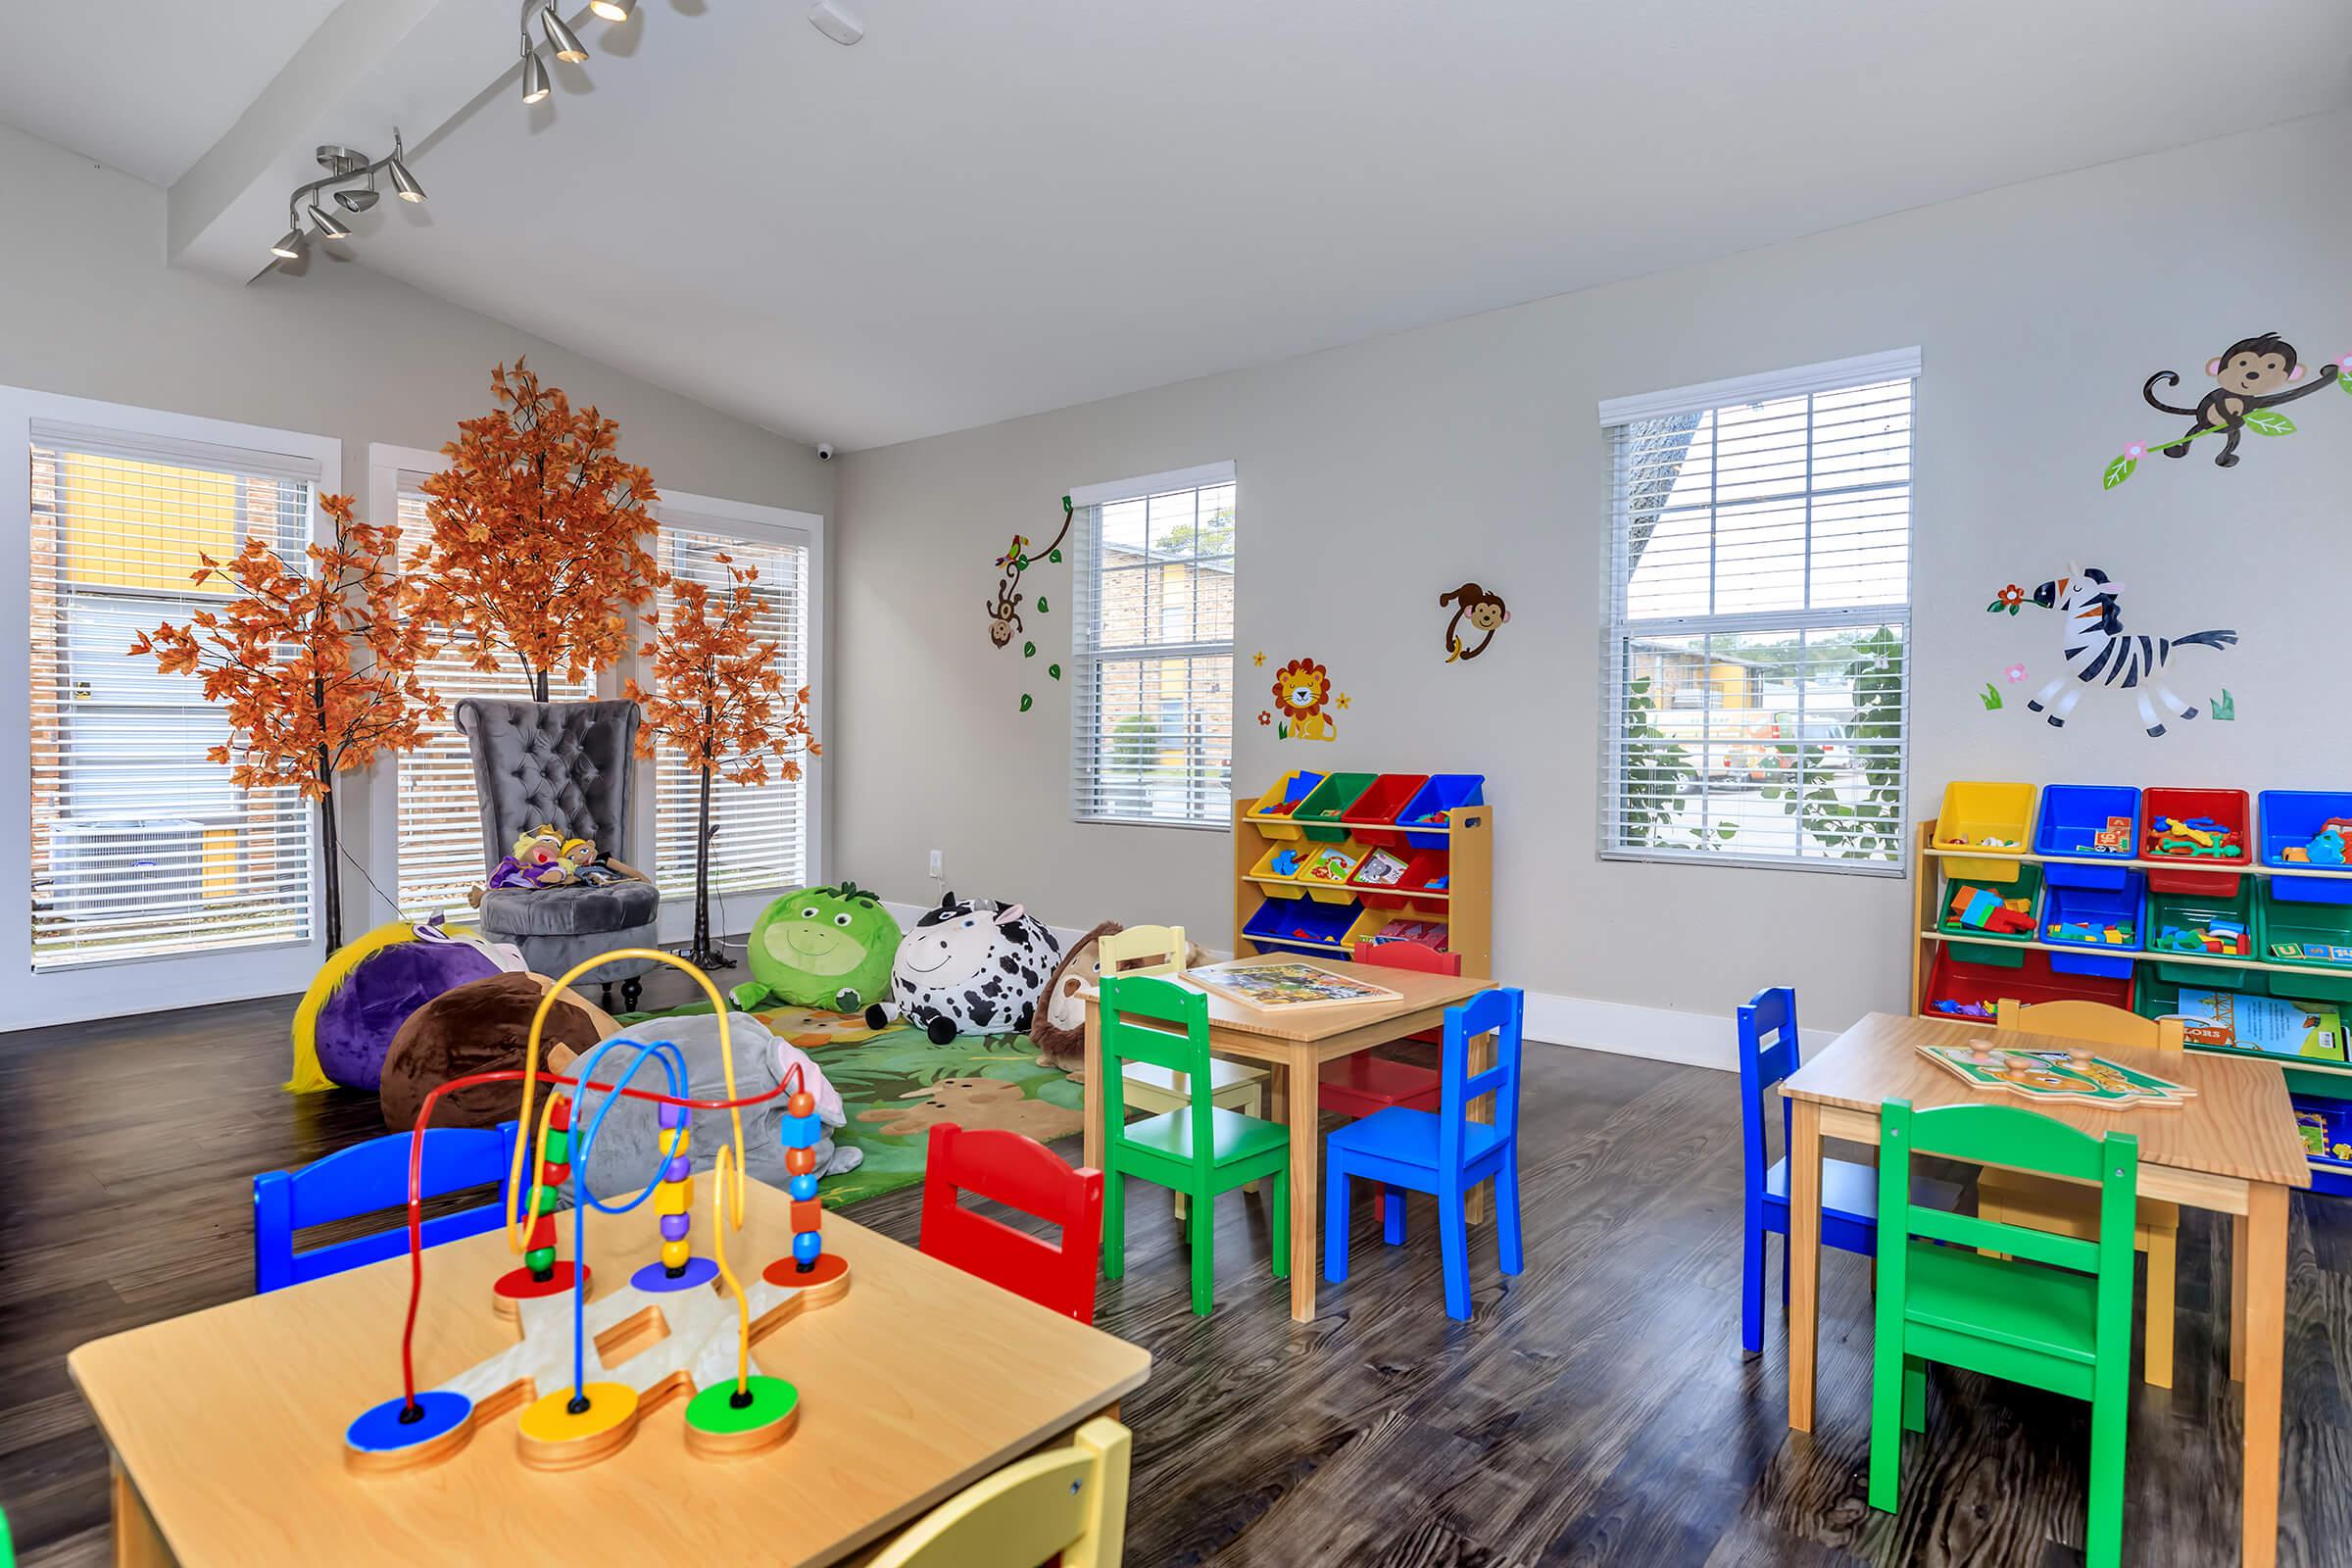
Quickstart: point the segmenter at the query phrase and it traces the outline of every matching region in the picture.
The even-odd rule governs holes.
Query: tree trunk
[[[551,671],[544,669],[533,671],[531,676],[534,701],[544,704],[551,700]]]
[[[711,809],[712,776],[707,765],[700,773],[698,797],[698,821],[696,847],[695,913],[693,943],[688,959],[704,970],[715,970],[725,967],[725,956],[715,950],[710,942],[710,915],[709,857],[712,826],[710,817]]]
[[[326,953],[332,955],[344,945],[343,922],[339,869],[340,854],[336,805],[330,773],[324,773],[327,792],[318,802],[319,848],[322,870],[322,919]]]

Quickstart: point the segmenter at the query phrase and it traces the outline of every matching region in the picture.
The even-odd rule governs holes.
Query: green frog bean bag
[[[737,1007],[747,1010],[789,1004],[857,1015],[890,1000],[893,960],[903,933],[875,895],[846,881],[838,887],[819,887],[789,893],[773,902],[758,919],[749,941],[748,964],[755,979],[735,988],[731,994]]]

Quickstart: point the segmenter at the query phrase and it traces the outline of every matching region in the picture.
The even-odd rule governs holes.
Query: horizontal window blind
[[[1743,381],[1738,402],[1686,406],[1664,393],[1605,427],[1612,451],[1606,629],[1601,666],[1603,726],[1600,839],[1602,854],[1899,870],[1905,808],[1909,631],[1910,445],[1915,365],[1890,377],[1883,360],[1861,384],[1840,385],[1820,367],[1789,373],[1788,395]]]
[[[230,596],[220,583],[192,584],[200,552],[223,561],[255,537],[291,562],[310,544],[318,469],[296,459],[35,422],[31,434],[29,574],[32,969],[42,971],[310,940],[315,809],[293,790],[238,790],[207,749],[232,741],[223,710],[203,698],[200,678],[160,673],[154,658],[126,653],[136,633],[225,606]]]
[[[808,549],[798,545],[730,530],[726,520],[697,516],[664,507],[657,551],[662,566],[672,575],[708,585],[716,597],[730,589],[728,567],[714,559],[724,553],[736,566],[758,570],[752,589],[762,605],[756,635],[775,642],[786,693],[797,692],[808,680]],[[808,797],[804,781],[775,779],[772,760],[768,784],[748,787],[712,777],[710,884],[714,895],[803,886],[807,875]],[[691,898],[695,880],[695,844],[702,774],[666,745],[657,750],[655,877],[664,897]],[[666,615],[671,599],[665,593],[661,607]]]
[[[1106,494],[1080,509],[1073,524],[1072,792],[1076,818],[1222,828],[1230,824],[1234,699],[1234,636],[1237,487],[1229,464],[1206,478],[1195,471],[1181,487],[1160,489],[1139,480],[1137,494]]]
[[[503,655],[495,671],[475,670],[466,646],[438,647],[417,668],[421,682],[444,700],[444,719],[421,726],[419,745],[398,757],[397,898],[403,919],[422,921],[439,914],[454,920],[473,919],[468,891],[484,882],[488,869],[468,740],[456,724],[456,705],[465,698],[529,700],[533,695],[530,678],[512,655]],[[430,531],[421,473],[402,472],[398,483],[397,517],[403,532],[403,555],[411,554]],[[550,692],[553,701],[586,701],[595,697],[593,676],[571,680],[560,669],[551,675]]]

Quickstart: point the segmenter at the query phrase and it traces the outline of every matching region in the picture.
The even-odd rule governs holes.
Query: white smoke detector
[[[808,20],[826,37],[844,46],[854,45],[863,37],[865,29],[861,21],[838,0],[817,0],[810,8]]]

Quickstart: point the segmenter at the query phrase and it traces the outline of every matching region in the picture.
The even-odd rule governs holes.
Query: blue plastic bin
[[[1436,774],[1431,777],[1396,816],[1397,825],[1405,825],[1432,812],[1467,806],[1483,805],[1483,774]],[[1405,841],[1415,849],[1446,849],[1449,842],[1448,834],[1441,831],[1407,831]]]
[[[1343,943],[1347,933],[1364,911],[1354,901],[1333,904],[1299,900],[1269,900],[1246,923],[1241,934],[1263,949],[1332,957],[1351,957]]]
[[[2121,871],[2122,885],[2112,888],[2047,883],[2038,932],[2043,942],[2076,950],[2050,955],[2053,972],[2126,979],[2133,973],[2134,956],[2144,950],[2143,910],[2144,879],[2138,872]],[[2130,924],[2133,934],[2127,943],[2080,942],[2058,934],[2064,926],[2080,921],[2098,931],[2111,925]],[[2091,869],[2077,867],[2047,867],[2051,869]]]
[[[2077,856],[2112,853],[2118,860],[2130,860],[2137,856],[2137,830],[2140,791],[2132,786],[2052,784],[2043,789],[2034,846],[2036,856]],[[2052,864],[2045,866],[2045,884],[2051,888],[2072,887],[2113,890],[2120,888],[2130,873],[2120,869],[2069,864]],[[2127,822],[2123,848],[2108,853],[2095,848],[2095,836],[2116,816]]]
[[[2283,856],[2286,848],[2307,846],[2330,817],[2352,820],[2352,792],[2270,790],[2259,795],[2259,828],[2261,862],[2271,867],[2292,865]],[[2352,874],[2332,875],[2283,875],[2270,878],[2272,897],[2296,902],[2323,904],[2352,904]]]

